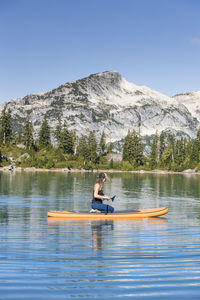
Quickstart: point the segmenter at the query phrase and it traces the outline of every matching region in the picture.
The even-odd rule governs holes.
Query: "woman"
[[[112,213],[114,212],[114,208],[113,207],[109,205],[103,204],[103,200],[110,200],[110,197],[106,195],[104,195],[103,191],[103,187],[104,183],[107,179],[107,177],[105,173],[100,173],[98,177],[97,176],[97,181],[94,186],[93,196],[92,203],[92,210],[89,212],[97,212],[108,213]]]

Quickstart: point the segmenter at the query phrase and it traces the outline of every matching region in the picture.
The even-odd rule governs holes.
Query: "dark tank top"
[[[94,202],[102,204],[103,203],[102,199],[95,198],[94,195],[94,190],[93,192],[93,197],[92,202]],[[98,195],[104,196],[103,190],[99,190],[101,191],[98,191]]]

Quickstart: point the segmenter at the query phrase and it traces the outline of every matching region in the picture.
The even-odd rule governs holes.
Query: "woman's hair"
[[[106,179],[106,174],[104,173],[100,173],[97,177],[97,182],[96,183],[100,184],[100,185],[102,189],[103,184],[103,180]]]

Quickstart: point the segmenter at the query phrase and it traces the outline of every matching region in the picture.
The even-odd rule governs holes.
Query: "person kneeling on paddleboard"
[[[100,173],[97,178],[97,181],[94,186],[92,204],[92,210],[89,212],[95,212],[108,213],[112,213],[114,212],[114,208],[113,207],[109,205],[103,204],[103,200],[109,200],[112,198],[103,194],[103,186],[105,182],[108,178],[106,174],[104,173]]]

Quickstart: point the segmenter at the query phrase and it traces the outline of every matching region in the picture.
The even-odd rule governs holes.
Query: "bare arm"
[[[105,195],[103,195],[103,196],[98,194],[99,190],[99,185],[97,182],[94,187],[94,198],[100,199],[103,200],[103,199],[110,200],[110,197]]]

